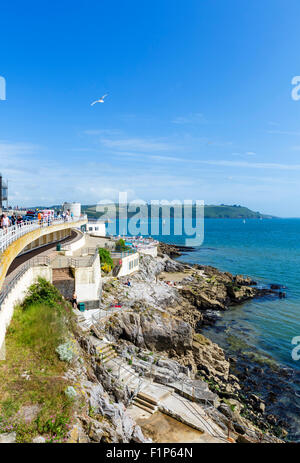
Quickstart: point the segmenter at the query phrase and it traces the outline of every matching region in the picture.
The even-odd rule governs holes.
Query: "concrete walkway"
[[[214,423],[205,411],[205,407],[196,402],[192,402],[176,393],[172,387],[153,382],[148,378],[139,376],[126,360],[119,356],[108,360],[105,364],[106,368],[109,368],[110,373],[128,388],[135,398],[133,403],[127,410],[134,420],[141,420],[150,419],[153,413],[158,410],[174,418],[178,421],[202,433],[201,437],[198,442],[227,442],[227,437],[222,429]],[[99,341],[99,345],[103,346],[103,342]],[[110,343],[106,342],[106,346]]]

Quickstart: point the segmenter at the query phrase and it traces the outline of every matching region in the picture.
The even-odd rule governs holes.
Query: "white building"
[[[106,235],[106,227],[105,223],[101,221],[97,221],[89,220],[86,226],[86,232],[92,236],[101,237],[105,237]]]
[[[111,252],[111,256],[115,265],[120,265],[120,269],[118,273],[118,277],[123,276],[129,275],[139,270],[139,254],[136,252]]]
[[[73,202],[65,202],[63,205],[63,211],[66,212],[69,210],[71,215],[72,213],[74,218],[79,218],[81,215],[81,203]]]

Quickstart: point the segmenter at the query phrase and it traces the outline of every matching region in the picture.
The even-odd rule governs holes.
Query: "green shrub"
[[[109,250],[108,250],[104,248],[99,248],[99,252],[101,267],[102,268],[105,264],[111,268],[113,268],[113,261],[110,254]]]
[[[110,273],[112,268],[111,267],[109,264],[105,263],[101,265],[101,268],[103,272],[108,274],[109,273]]]
[[[115,245],[116,251],[121,252],[127,251],[127,250],[131,249],[130,247],[126,245],[124,239],[119,239],[116,243]]]
[[[70,339],[68,341],[64,343],[59,345],[56,349],[56,351],[61,361],[64,361],[70,363],[73,359],[75,356],[74,347],[73,349],[73,344]]]
[[[46,304],[50,306],[55,306],[59,303],[64,304],[65,302],[61,294],[58,289],[46,280],[39,277],[38,282],[30,286],[28,290],[26,298],[22,304],[22,308],[26,309],[33,304],[40,303]]]
[[[63,442],[66,440],[66,436],[69,430],[71,420],[68,414],[64,411],[61,413],[57,413],[56,416],[53,415],[47,419],[44,417],[37,416],[39,417],[34,422],[39,433],[45,436],[47,443]]]

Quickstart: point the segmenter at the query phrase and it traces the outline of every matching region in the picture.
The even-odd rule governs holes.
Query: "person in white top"
[[[7,214],[3,214],[2,220],[2,224],[1,224],[3,229],[7,229],[8,228],[10,224],[10,220],[9,219],[6,215]]]

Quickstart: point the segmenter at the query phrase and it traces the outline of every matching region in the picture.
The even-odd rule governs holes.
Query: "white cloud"
[[[296,136],[300,135],[300,131],[292,131],[276,130],[268,130],[267,133],[272,134],[289,135],[298,135]]]
[[[9,160],[11,156],[17,155],[28,154],[35,152],[39,149],[41,149],[42,148],[37,145],[36,145],[28,143],[11,143],[7,141],[1,140],[0,141],[0,154],[2,161],[5,160]]]
[[[102,135],[113,136],[122,134],[122,131],[118,129],[88,129],[90,130],[85,130],[83,133],[87,135]]]
[[[161,155],[145,155],[139,155],[140,160],[147,159],[147,158],[152,160],[168,162],[174,162],[194,164],[202,164],[219,166],[230,167],[237,167],[246,168],[263,169],[288,170],[300,170],[300,164],[290,164],[272,163],[256,162],[240,161],[218,160],[205,160],[195,159],[183,157],[165,156]]]
[[[139,138],[125,138],[121,139],[101,138],[100,141],[103,145],[111,149],[137,151],[145,151],[149,152],[158,151],[167,151],[175,149],[175,145],[171,144],[167,142],[155,139]]]
[[[246,155],[248,156],[252,156],[256,155],[256,153],[252,151],[248,151],[243,154],[244,153],[237,153],[239,152],[230,153],[234,156],[242,156]]]
[[[192,113],[186,116],[179,116],[175,117],[172,121],[172,123],[181,125],[182,124],[195,124],[204,123],[205,121],[204,115],[201,113]]]
[[[251,163],[246,161],[242,161],[238,162],[239,161],[216,160],[198,160],[197,162],[204,164],[213,165],[232,167],[252,168],[259,169],[266,169],[289,170],[300,170],[300,164],[290,164],[268,163]]]

